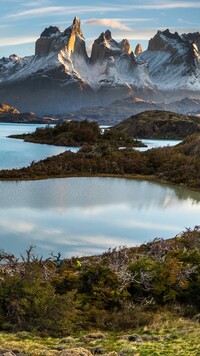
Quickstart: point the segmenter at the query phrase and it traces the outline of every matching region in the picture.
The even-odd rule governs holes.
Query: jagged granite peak
[[[141,53],[143,52],[142,47],[142,46],[139,42],[136,46],[134,53],[135,55],[136,56]]]
[[[172,34],[169,30],[159,31],[151,40],[147,51],[141,52],[141,46],[137,47],[135,53],[131,52],[129,41],[125,39],[120,42],[115,41],[109,29],[103,32],[94,42],[90,59],[87,54],[85,40],[82,32],[79,18],[75,17],[71,26],[61,32],[58,27],[51,26],[43,31],[36,43],[36,51],[34,56],[21,58],[15,55],[0,59],[0,102],[6,102],[13,106],[17,107],[22,111],[33,111],[39,114],[60,114],[77,110],[83,107],[90,106],[105,105],[117,100],[121,100],[130,96],[136,96],[147,100],[166,101],[179,100],[184,97],[200,98],[200,55],[199,51],[200,39],[200,32],[180,35],[178,33]]]
[[[128,40],[124,39],[120,42],[119,43],[112,38],[112,35],[110,30],[106,30],[106,31],[101,33],[99,37],[94,41],[92,48],[91,57],[90,59],[91,63],[101,62],[107,59],[111,56],[118,56],[123,53],[127,53],[130,54],[131,52],[130,44]]]
[[[80,20],[76,15],[73,21],[72,30],[73,33],[82,37],[83,38],[84,38],[81,28],[81,22]]]
[[[196,46],[198,47],[200,43],[200,33],[198,36],[198,33],[194,34],[186,34],[180,35],[176,32],[172,34],[168,29],[164,31],[158,31],[155,36],[151,39],[150,40],[148,46],[148,51],[162,51],[171,52],[172,54],[179,51],[180,52],[184,50],[185,49],[192,49],[194,44],[198,45]]]
[[[69,55],[75,51],[76,42],[80,42],[77,47],[79,52],[81,47],[83,54],[85,58],[87,57],[86,50],[82,47],[85,47],[85,40],[83,34],[81,30],[81,23],[78,17],[75,17],[71,26],[70,26],[61,33],[60,28],[51,26],[45,29],[42,33],[40,37],[36,42],[35,51],[35,55],[47,55],[52,52],[58,53],[62,50],[69,52]]]
[[[156,35],[149,41],[148,49],[139,55],[138,57],[147,63],[150,77],[153,83],[157,86],[159,90],[166,92],[171,91],[173,86],[175,92],[178,94],[177,99],[180,98],[180,95],[187,96],[190,91],[196,92],[200,92],[200,54],[198,49],[199,37],[198,33],[194,35],[188,34],[180,35],[176,32],[172,34],[168,29],[164,31],[158,31]]]
[[[46,29],[42,32],[40,37],[49,37],[54,36],[60,34],[61,31],[60,31],[59,27],[55,26],[51,26],[47,28],[44,28]]]

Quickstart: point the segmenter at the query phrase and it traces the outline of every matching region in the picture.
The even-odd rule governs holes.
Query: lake
[[[182,231],[187,227],[193,227],[199,223],[200,209],[200,193],[194,192],[184,189],[166,186],[144,181],[110,178],[67,178],[38,181],[12,182],[0,182],[0,248],[18,255],[32,244],[36,244],[36,252],[46,257],[54,250],[55,255],[59,250],[63,257],[97,254],[104,252],[108,249],[123,245],[130,246],[146,242],[156,237],[170,238]],[[67,149],[78,150],[73,148],[27,143],[20,140],[6,138],[7,135],[34,131],[36,127],[41,125],[13,124],[0,124],[0,169],[22,167],[36,161],[62,152]],[[176,141],[144,140],[151,147],[178,143]]]
[[[22,253],[31,244],[36,244],[36,252],[46,257],[53,251],[56,255],[59,250],[63,257],[98,254],[112,248],[124,245],[131,246],[146,242],[156,237],[171,238],[188,227],[193,227],[199,223],[200,209],[200,193],[180,188],[167,186],[149,182],[114,178],[68,178],[66,179],[52,179],[40,181],[0,182],[0,247],[6,251],[17,254]]]
[[[38,161],[46,158],[50,156],[56,155],[63,152],[68,149],[75,151],[77,151],[77,148],[67,147],[62,147],[40,144],[27,143],[22,140],[16,139],[7,138],[8,135],[26,133],[35,131],[36,127],[43,127],[46,125],[20,124],[8,124],[0,123],[0,169],[4,169],[19,168],[29,165],[33,161]]]

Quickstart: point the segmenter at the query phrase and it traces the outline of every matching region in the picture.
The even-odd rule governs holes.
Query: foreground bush
[[[75,259],[64,259],[60,266],[55,258],[45,260],[39,259],[34,254],[32,246],[27,251],[26,256],[21,256],[20,260],[2,251],[0,255],[0,329],[5,330],[24,330],[44,333],[56,336],[83,330],[89,330],[95,327],[104,330],[124,330],[146,325],[150,323],[155,312],[161,308],[168,307],[177,311],[183,315],[192,316],[200,311],[199,297],[200,293],[200,229],[197,225],[194,230],[188,230],[170,240],[157,240],[136,248],[121,248],[109,251],[100,256],[81,258],[81,266],[77,267]]]

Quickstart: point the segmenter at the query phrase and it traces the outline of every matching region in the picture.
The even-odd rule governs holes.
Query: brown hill
[[[161,139],[181,139],[196,133],[200,133],[200,119],[194,116],[188,116],[167,111],[153,110],[149,110],[132,116],[113,127],[125,132],[131,137]]]
[[[176,146],[176,150],[177,150],[187,156],[191,156],[200,157],[200,135],[198,134],[187,137],[181,144],[180,144]]]
[[[19,114],[21,112],[19,111],[15,108],[11,106],[4,104],[0,104],[0,114],[11,113],[15,114]]]
[[[41,117],[36,116],[35,113],[29,112],[22,113],[17,109],[13,107],[6,104],[0,104],[0,122],[3,123],[18,123],[47,124],[55,123],[59,120],[55,119],[55,120],[51,118]]]

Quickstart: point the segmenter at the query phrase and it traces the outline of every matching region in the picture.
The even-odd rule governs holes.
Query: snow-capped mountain
[[[173,98],[176,91],[179,96],[181,92],[190,93],[191,96],[195,96],[196,91],[199,98],[200,90],[200,34],[199,32],[180,35],[176,32],[173,34],[168,30],[162,32],[158,31],[156,35],[149,41],[149,45],[146,51],[139,55],[140,59],[145,61],[148,65],[149,76],[158,89],[163,92],[172,92]]]
[[[138,44],[134,52],[130,49],[130,43],[125,39],[120,42],[114,40],[109,29],[93,42],[91,57],[87,55],[85,40],[80,25],[80,21],[76,16],[72,25],[62,32],[59,28],[50,26],[43,31],[35,46],[35,52],[33,56],[21,58],[15,55],[0,59],[0,101],[16,107],[23,111],[33,111],[39,114],[60,114],[86,107],[106,105],[114,101],[132,96],[163,101],[167,94],[169,98],[172,92],[178,98],[186,93],[188,97],[198,97],[200,92],[200,33],[196,33],[184,35],[172,34],[167,30],[163,32],[159,31],[154,38],[150,40],[148,49],[142,53],[142,46]]]

